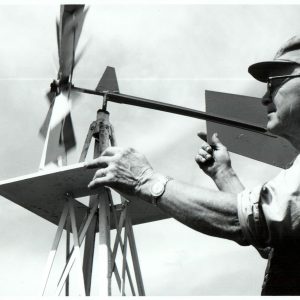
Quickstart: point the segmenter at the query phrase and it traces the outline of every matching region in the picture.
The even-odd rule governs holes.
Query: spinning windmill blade
[[[50,105],[48,112],[44,121],[40,129],[39,133],[45,138],[46,138],[51,118],[54,105],[57,92],[57,89],[55,81],[51,83],[51,86],[50,90],[46,95],[49,101]]]
[[[59,41],[58,42],[60,69],[59,74],[61,80],[67,80],[72,74],[75,62],[75,51],[78,44],[79,38],[82,31],[83,23],[86,16],[87,10],[84,10],[84,5],[61,5],[61,16],[59,29],[58,36]]]
[[[87,10],[84,10],[84,5],[62,5],[60,13],[60,21],[56,23],[57,40],[59,60],[59,69],[57,77],[51,84],[51,88],[47,95],[50,105],[47,115],[40,129],[40,133],[46,140],[41,163],[41,167],[53,161],[55,162],[59,156],[63,156],[76,145],[75,137],[71,115],[71,105],[70,96],[73,73],[75,65],[83,54],[81,52],[76,61],[75,52],[86,16]]]

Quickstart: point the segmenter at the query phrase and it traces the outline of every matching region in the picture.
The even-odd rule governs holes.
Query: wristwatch
[[[163,176],[163,175],[153,183],[150,190],[151,191],[152,201],[152,205],[153,203],[156,207],[157,205],[158,198],[162,196],[165,191],[166,185],[170,180],[172,180],[174,179],[168,176]]]

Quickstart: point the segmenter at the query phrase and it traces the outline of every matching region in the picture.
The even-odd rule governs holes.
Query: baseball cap
[[[273,60],[260,62],[253,64],[249,66],[248,71],[254,78],[262,82],[267,82],[268,78],[272,71],[272,76],[275,76],[280,73],[280,71],[289,67],[294,67],[298,64],[300,67],[300,36],[294,36],[282,45],[282,46],[277,52]]]

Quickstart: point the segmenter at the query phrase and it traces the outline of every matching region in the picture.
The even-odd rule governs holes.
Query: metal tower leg
[[[98,222],[99,226],[99,275],[100,279],[99,280],[99,291],[100,296],[111,296],[111,260],[110,237],[110,217],[109,198],[107,192],[103,195],[101,195],[99,210],[98,216],[99,216]]]
[[[80,288],[80,295],[85,295],[85,291],[83,278],[81,258],[80,251],[80,243],[78,235],[74,207],[74,199],[69,195],[67,195],[65,204],[59,223],[56,233],[48,259],[43,278],[42,295],[46,294],[45,293],[50,274],[56,254],[59,244],[64,227],[65,226],[68,214],[69,214],[70,218],[71,225],[73,238],[74,246],[71,252],[70,259],[74,255],[73,262],[76,260],[77,265],[78,285]],[[64,279],[64,284],[69,274],[69,273],[67,273]],[[63,286],[62,284],[59,294]]]
[[[139,262],[137,249],[136,246],[133,230],[132,224],[130,216],[128,216],[126,220],[126,225],[128,229],[128,235],[129,243],[131,251],[132,258],[135,275],[137,283],[138,291],[140,296],[145,296],[145,291]]]
[[[94,158],[99,157],[102,152],[108,147],[110,146],[110,132],[109,113],[100,109],[97,113],[97,120],[91,124],[83,149],[81,154],[80,161],[83,161],[86,157],[93,135],[95,139],[94,152]],[[92,272],[94,252],[95,245],[96,223],[96,218],[94,218],[91,226],[88,231],[86,241],[85,241],[83,269],[85,282],[86,290],[87,295],[90,295],[92,276]],[[107,210],[106,204],[107,200],[102,200],[108,197],[102,195],[100,202],[101,209],[99,211],[99,216],[101,213],[102,217],[104,213],[102,209],[103,208]],[[109,246],[110,239],[106,237],[109,233],[104,236],[102,234],[101,243],[106,243],[109,250],[110,244]],[[94,196],[90,196],[89,206],[92,207],[94,200]],[[107,251],[103,254],[109,259],[110,255],[109,251]],[[109,287],[107,293],[103,293],[102,295],[110,295],[110,289]],[[107,226],[104,220],[101,219],[101,223],[103,226]],[[103,278],[105,276],[101,273],[100,273]]]
[[[57,285],[56,294],[56,295],[60,295],[60,294],[65,283],[67,277],[71,270],[76,258],[76,256],[73,248],[70,253],[70,255],[68,261],[65,266],[61,276]],[[79,231],[79,245],[81,245],[85,237],[92,220],[97,212],[99,202],[96,202],[89,212]]]
[[[68,219],[67,218],[66,227],[66,262],[68,261],[70,254],[70,223]],[[69,296],[69,283],[70,279],[69,275],[66,279],[65,288],[65,295],[68,296]]]

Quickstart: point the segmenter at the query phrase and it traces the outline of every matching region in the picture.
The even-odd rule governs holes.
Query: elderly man
[[[212,147],[203,141],[201,147],[196,157],[196,161],[206,174],[214,180],[220,191],[215,191],[202,187],[192,186],[158,173],[154,171],[145,156],[133,149],[125,149],[114,147],[109,148],[98,158],[86,165],[90,168],[99,168],[88,187],[95,188],[103,185],[108,186],[129,197],[136,197],[157,206],[167,214],[199,232],[218,237],[232,240],[242,245],[254,245],[264,258],[268,256],[269,260],[262,291],[262,295],[300,295],[300,156],[298,156],[290,168],[283,171],[274,179],[253,189],[245,189],[231,167],[229,156],[226,149],[221,143],[215,134]],[[274,60],[254,64],[249,67],[249,73],[258,80],[267,83],[267,91],[261,103],[267,107],[268,115],[268,122],[267,127],[269,132],[286,138],[300,153],[300,37],[294,37],[284,44],[276,54]]]

